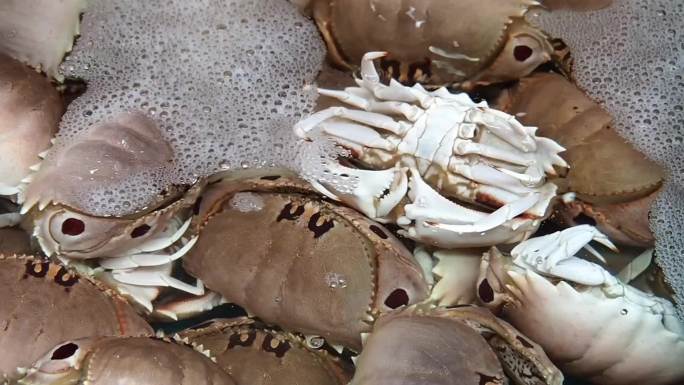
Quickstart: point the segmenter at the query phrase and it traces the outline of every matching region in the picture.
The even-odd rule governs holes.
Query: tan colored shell
[[[351,367],[323,350],[318,350],[308,347],[302,339],[289,333],[273,331],[256,324],[248,318],[241,318],[236,320],[217,321],[202,329],[190,330],[181,333],[181,337],[187,337],[193,345],[201,346],[216,358],[216,362],[240,384],[259,385],[287,385],[291,384],[304,385],[347,385],[351,377]]]
[[[59,121],[64,109],[60,95],[46,78],[22,63],[0,53],[0,194],[4,187],[16,187],[20,185],[22,180],[30,174],[29,168],[40,162],[39,154],[48,149],[51,140],[57,130]]]
[[[65,205],[79,211],[88,212],[84,204],[83,193],[92,191],[134,176],[138,173],[154,171],[169,165],[173,157],[173,150],[162,134],[156,122],[140,111],[116,114],[112,119],[93,126],[64,147],[56,148],[47,157],[26,190],[26,199],[23,210],[27,210],[37,204],[41,209],[51,203]]]
[[[656,192],[662,184],[664,175],[662,168],[638,151],[617,134],[611,126],[612,117],[579,89],[560,75],[548,73],[537,73],[520,81],[519,85],[504,93],[497,103],[500,108],[512,114],[517,114],[523,124],[540,127],[536,134],[552,138],[567,149],[560,155],[571,165],[568,173],[555,182],[565,190],[577,193],[579,203],[566,207],[565,214],[572,224],[580,213],[593,218],[600,230],[619,243],[645,246],[652,245],[654,239],[648,228],[647,214]]]
[[[415,306],[380,318],[364,344],[364,348],[357,362],[357,370],[351,385],[387,385],[400,383],[405,385],[462,384],[506,384],[504,372],[517,384],[562,384],[563,378],[561,373],[550,361],[541,348],[507,323],[495,317],[486,309],[471,307],[441,308],[431,308],[424,306]]]
[[[226,180],[210,185],[202,200],[194,227],[200,233],[198,242],[183,259],[185,269],[192,275],[202,280],[208,288],[221,294],[229,301],[236,303],[269,324],[276,324],[287,330],[322,336],[331,342],[357,349],[361,347],[360,333],[368,331],[375,315],[400,306],[420,302],[428,296],[428,288],[420,267],[411,254],[390,232],[351,209],[330,203],[314,193],[310,186],[301,180],[266,174],[261,178]],[[245,201],[251,201],[257,208],[244,207]]]
[[[46,255],[57,255],[73,259],[87,259],[117,255],[135,247],[165,231],[170,221],[175,217],[189,217],[191,209],[200,194],[203,184],[198,183],[186,191],[176,191],[160,196],[160,200],[148,209],[126,217],[103,217],[84,214],[77,210],[60,204],[50,205],[42,210],[32,210],[26,218],[24,224],[38,241]],[[80,232],[69,231],[69,221],[83,225]]]
[[[188,346],[184,346],[168,340],[142,337],[117,338],[113,337],[96,337],[64,342],[53,349],[30,369],[28,375],[21,380],[21,384],[42,385],[57,385],[81,383],[91,385],[146,384],[183,385],[236,385],[231,377],[226,373],[206,355]]]
[[[0,281],[3,285],[0,308],[0,376],[14,376],[16,367],[27,367],[48,350],[64,340],[93,336],[111,335],[115,336],[148,335],[152,333],[150,326],[134,312],[122,297],[96,283],[78,275],[72,271],[61,266],[28,256],[0,256]]]
[[[483,1],[479,0],[387,0],[383,1],[353,0],[310,0],[306,6],[314,18],[328,46],[329,57],[337,65],[344,68],[353,68],[353,64],[360,63],[364,53],[372,51],[386,51],[390,53],[381,64],[384,71],[390,76],[406,82],[416,81],[433,85],[448,85],[459,83],[465,87],[515,79],[527,75],[540,64],[550,60],[553,48],[545,34],[531,27],[524,19],[524,15],[537,3],[530,0]]]

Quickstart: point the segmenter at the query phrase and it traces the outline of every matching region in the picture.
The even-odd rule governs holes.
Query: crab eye
[[[148,225],[146,223],[135,228],[131,233],[131,237],[134,238],[140,237],[148,233],[148,231],[152,228]]]
[[[513,52],[514,58],[518,61],[523,62],[529,58],[533,53],[533,51],[529,46],[525,45],[518,45],[514,48]]]
[[[397,288],[389,294],[389,295],[385,300],[384,304],[392,309],[396,309],[400,307],[405,306],[409,304],[409,297],[407,292],[403,289]]]
[[[75,354],[79,347],[74,343],[69,342],[63,345],[56,349],[52,354],[51,359],[54,360],[61,360],[66,359],[71,357]]]
[[[85,223],[81,220],[74,218],[67,218],[62,224],[61,229],[62,233],[68,235],[72,236],[76,236],[82,234],[85,230]]]

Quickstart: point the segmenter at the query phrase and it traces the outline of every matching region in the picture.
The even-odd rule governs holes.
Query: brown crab
[[[219,293],[229,301],[239,305],[269,324],[278,325],[285,329],[323,337],[332,343],[357,349],[361,347],[360,333],[368,331],[375,317],[380,313],[422,301],[428,296],[428,289],[422,270],[410,252],[383,226],[364,217],[352,209],[334,204],[320,197],[306,182],[276,171],[262,170],[260,175],[237,179],[228,177],[210,185],[204,194],[191,230],[200,234],[197,243],[182,259],[185,270],[205,283],[208,288]]]
[[[64,342],[55,347],[39,360],[29,369],[24,377],[18,380],[17,385],[53,385],[76,384],[103,385],[131,384],[198,385],[236,385],[233,379],[215,364],[206,352],[202,352],[167,339],[143,337],[94,337]]]
[[[363,351],[356,361],[358,367],[350,385],[492,385],[507,384],[506,374],[516,385],[536,384],[561,385],[563,380],[561,372],[554,366],[540,347],[506,322],[496,318],[486,309],[466,306],[453,308],[431,308],[421,304],[381,317],[375,325],[372,333],[365,339]]]
[[[351,363],[346,364],[323,349],[322,339],[307,341],[293,334],[269,329],[249,318],[240,318],[235,320],[217,321],[201,329],[184,331],[180,334],[183,340],[207,350],[216,358],[216,362],[240,384],[261,385],[289,384],[308,385],[347,385],[351,377]]]
[[[158,195],[156,200],[141,208],[130,206],[134,213],[126,215],[112,215],[108,212],[92,212],[93,207],[84,204],[84,199],[99,187],[117,181],[137,178],[141,173],[150,172],[169,165],[173,158],[173,151],[162,135],[156,123],[148,116],[140,112],[119,114],[94,126],[68,143],[55,148],[45,159],[27,187],[22,212],[26,214],[23,225],[31,233],[47,256],[59,258],[66,263],[78,265],[81,271],[98,275],[100,279],[109,283],[147,312],[174,319],[178,317],[180,309],[169,306],[155,309],[153,303],[159,296],[163,287],[170,287],[196,295],[204,295],[204,289],[199,282],[193,286],[171,276],[174,262],[194,240],[181,238],[189,225],[192,208],[201,190],[201,182],[191,187],[171,186]]]
[[[497,102],[499,108],[516,115],[525,124],[539,127],[537,134],[554,139],[567,149],[561,155],[570,165],[568,172],[553,182],[560,186],[559,192],[576,192],[576,199],[564,201],[560,210],[561,216],[571,225],[586,223],[594,224],[614,241],[621,244],[637,246],[653,246],[654,239],[649,227],[648,212],[663,182],[664,173],[661,167],[641,153],[617,134],[611,126],[612,116],[594,102],[577,87],[560,75],[551,73],[537,73],[521,80],[518,85],[504,92]]]
[[[5,55],[0,52],[0,196],[18,196],[27,177],[41,160],[40,154],[47,150],[56,131],[64,109],[60,95],[47,78],[37,73],[27,66]],[[2,226],[2,218],[0,214],[0,226]]]
[[[353,69],[367,51],[388,51],[388,55],[381,64],[386,76],[397,78],[403,82],[418,82],[434,85],[459,85],[465,89],[478,84],[486,84],[516,79],[528,74],[541,64],[551,59],[554,54],[554,47],[546,34],[527,23],[524,16],[539,3],[529,0],[484,1],[480,0],[391,0],[387,1],[369,0],[301,0],[295,2],[314,18],[326,42],[330,60],[341,68]]]
[[[86,278],[65,267],[30,256],[0,255],[0,280],[3,284],[3,296],[0,304],[0,375],[11,378],[17,375],[16,371],[17,367],[26,367],[55,345],[65,340],[94,336],[128,336],[149,335],[153,332],[148,324],[136,314],[123,298],[100,284]]]

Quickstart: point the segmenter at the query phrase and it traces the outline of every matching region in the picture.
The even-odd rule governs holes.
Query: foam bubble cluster
[[[562,38],[570,48],[575,61],[574,74],[579,85],[614,115],[617,130],[646,154],[667,168],[669,172],[668,182],[652,210],[651,223],[657,239],[656,249],[657,259],[676,292],[680,312],[684,319],[684,264],[681,259],[684,248],[684,47],[684,3],[678,0],[619,0],[611,7],[600,11],[584,13],[560,12],[539,15],[537,23],[552,35]]]
[[[136,110],[144,112],[156,122],[175,152],[174,166],[163,172],[149,172],[140,177],[99,187],[97,191],[82,191],[81,210],[92,213],[118,215],[130,213],[144,206],[156,192],[168,185],[194,182],[196,178],[231,168],[269,166],[293,167],[300,144],[290,129],[297,120],[311,111],[316,99],[314,83],[326,50],[313,23],[299,14],[295,6],[284,0],[92,0],[83,18],[80,38],[61,69],[65,76],[87,81],[87,91],[70,105],[62,121],[57,141],[47,161],[69,146],[79,134],[99,122],[110,120],[121,113]]]

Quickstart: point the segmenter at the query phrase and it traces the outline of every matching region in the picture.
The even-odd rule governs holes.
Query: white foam
[[[70,144],[78,134],[100,121],[110,119],[121,111],[142,110],[156,121],[175,152],[175,166],[163,172],[153,172],[114,185],[100,186],[97,191],[82,191],[84,211],[102,214],[123,215],[143,207],[154,194],[169,184],[187,183],[220,170],[249,166],[292,166],[300,145],[290,129],[294,123],[313,108],[316,97],[312,84],[323,60],[325,48],[313,23],[299,14],[296,7],[283,0],[92,0],[83,18],[81,36],[70,55],[62,65],[62,71],[67,77],[84,79],[88,85],[86,93],[72,103],[62,121],[57,141],[46,161]]]
[[[667,184],[652,210],[651,224],[657,238],[656,249],[657,260],[676,292],[680,314],[684,319],[684,264],[680,261],[684,250],[684,118],[684,2],[677,0],[619,0],[607,9],[589,13],[557,12],[540,15],[536,21],[553,36],[562,38],[569,47],[575,60],[574,74],[579,85],[613,114],[617,130],[643,152],[667,168],[669,174]]]

